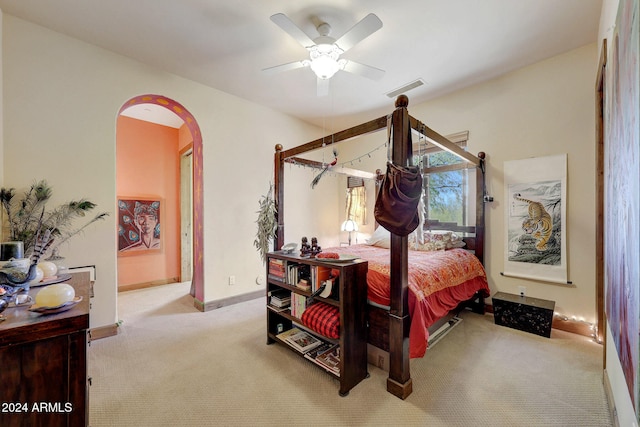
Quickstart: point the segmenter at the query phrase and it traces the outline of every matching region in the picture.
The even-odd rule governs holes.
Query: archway
[[[129,100],[120,108],[118,115],[131,106],[142,104],[153,104],[166,108],[180,117],[186,125],[193,139],[193,173],[193,271],[190,294],[196,298],[196,307],[203,307],[204,299],[203,230],[203,180],[202,137],[199,126],[193,115],[181,104],[167,97],[161,95],[147,94],[134,97]]]

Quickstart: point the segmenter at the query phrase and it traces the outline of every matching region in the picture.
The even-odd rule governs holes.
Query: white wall
[[[337,246],[348,239],[348,233],[340,231],[340,227],[345,218],[347,179],[345,175],[334,173],[330,171],[323,176],[317,186],[312,190],[311,185],[312,180],[320,172],[315,169],[285,165],[285,241],[299,243],[302,236],[311,237],[316,236],[320,245],[325,248]],[[301,157],[327,163],[333,160],[333,149],[337,149],[339,166],[354,160],[354,165],[345,164],[344,168],[351,168],[374,173],[377,167],[384,170],[386,162],[386,149],[374,150],[385,143],[386,137],[385,130],[334,144],[301,156]],[[373,215],[374,185],[373,180],[368,180],[365,184],[367,188],[369,223],[365,226],[359,223],[360,231],[352,236],[352,244],[357,239],[359,243],[363,243],[373,231],[374,219]],[[371,151],[371,158],[357,159]],[[389,106],[391,112],[394,107],[391,101]],[[310,141],[300,141],[299,145]]]
[[[594,267],[595,243],[594,225],[595,221],[595,128],[594,91],[597,50],[595,44],[577,49],[516,71],[495,79],[419,105],[409,105],[409,113],[443,135],[469,130],[468,151],[475,154],[481,151],[487,152],[487,189],[495,202],[487,204],[485,263],[492,294],[498,291],[518,293],[518,286],[526,286],[528,296],[556,301],[556,311],[570,317],[575,316],[589,322],[595,322],[595,271]],[[500,276],[504,266],[504,198],[503,165],[505,161],[553,155],[568,152],[568,191],[567,224],[569,277],[574,286],[566,286]]]
[[[374,174],[378,168],[384,173],[386,168],[388,149],[385,145],[387,141],[387,133],[385,128],[379,131],[360,136],[356,139],[348,141],[344,147],[340,147],[341,162],[347,162],[344,167],[365,171]],[[365,185],[367,196],[367,224],[358,224],[360,230],[356,233],[352,233],[352,242],[365,243],[374,231],[375,225],[374,209],[376,194],[375,179],[365,179]],[[342,176],[338,184],[338,190],[340,197],[339,207],[340,225],[346,218],[346,200],[347,178]],[[340,241],[345,243],[348,239],[348,233],[341,232]],[[389,113],[393,112],[395,100],[390,100],[389,105]]]
[[[5,14],[3,21],[4,148],[2,156],[3,185],[26,189],[34,180],[46,178],[55,189],[52,204],[86,196],[98,204],[98,209],[112,212],[108,220],[88,229],[84,235],[76,237],[62,250],[70,265],[97,265],[97,277],[91,315],[91,328],[110,325],[118,320],[116,311],[115,138],[117,112],[124,102],[134,96],[147,93],[162,94],[179,102],[195,116],[203,134],[204,180],[204,224],[205,302],[259,290],[255,279],[265,272],[253,244],[258,199],[265,193],[272,178],[274,145],[279,142],[288,148],[320,136],[319,129],[268,109],[179,77],[159,71],[135,61]],[[236,275],[236,284],[229,287],[227,278]]]

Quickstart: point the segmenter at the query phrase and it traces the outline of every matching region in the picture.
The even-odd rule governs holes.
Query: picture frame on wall
[[[568,154],[562,153],[548,156],[505,161],[504,166],[505,208],[504,276],[514,277],[565,285],[574,285],[568,278],[567,245],[566,233],[567,181]]]
[[[163,203],[160,197],[118,197],[117,205],[118,221],[118,256],[142,255],[152,253],[158,253],[162,251],[163,244],[162,223],[163,214],[162,216]]]

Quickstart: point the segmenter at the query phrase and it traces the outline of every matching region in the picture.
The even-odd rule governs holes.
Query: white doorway
[[[180,204],[181,256],[181,263],[180,278],[181,282],[192,281],[193,263],[193,253],[192,249],[193,245],[192,230],[193,208],[193,179],[193,163],[192,148],[190,148],[180,154]]]

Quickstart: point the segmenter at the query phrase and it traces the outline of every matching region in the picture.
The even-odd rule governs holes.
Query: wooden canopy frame
[[[412,383],[409,366],[409,338],[410,322],[408,306],[408,237],[391,234],[390,259],[389,359],[389,376],[387,380],[387,391],[404,400],[412,391]],[[391,115],[393,145],[392,162],[398,165],[406,165],[408,160],[409,146],[409,128],[413,129],[439,147],[459,157],[476,169],[476,216],[475,237],[469,246],[475,250],[475,254],[482,264],[484,255],[484,206],[485,170],[484,163],[485,155],[482,151],[475,157],[407,113],[408,99],[405,95],[400,95],[395,102],[395,109]],[[296,156],[322,147],[327,140],[337,143],[348,141],[356,137],[387,128],[388,117],[384,116],[284,151],[282,145],[276,144],[274,158],[274,189],[277,211],[277,229],[274,242],[274,248],[280,248],[284,242],[284,164],[294,158],[296,162],[305,162]]]

